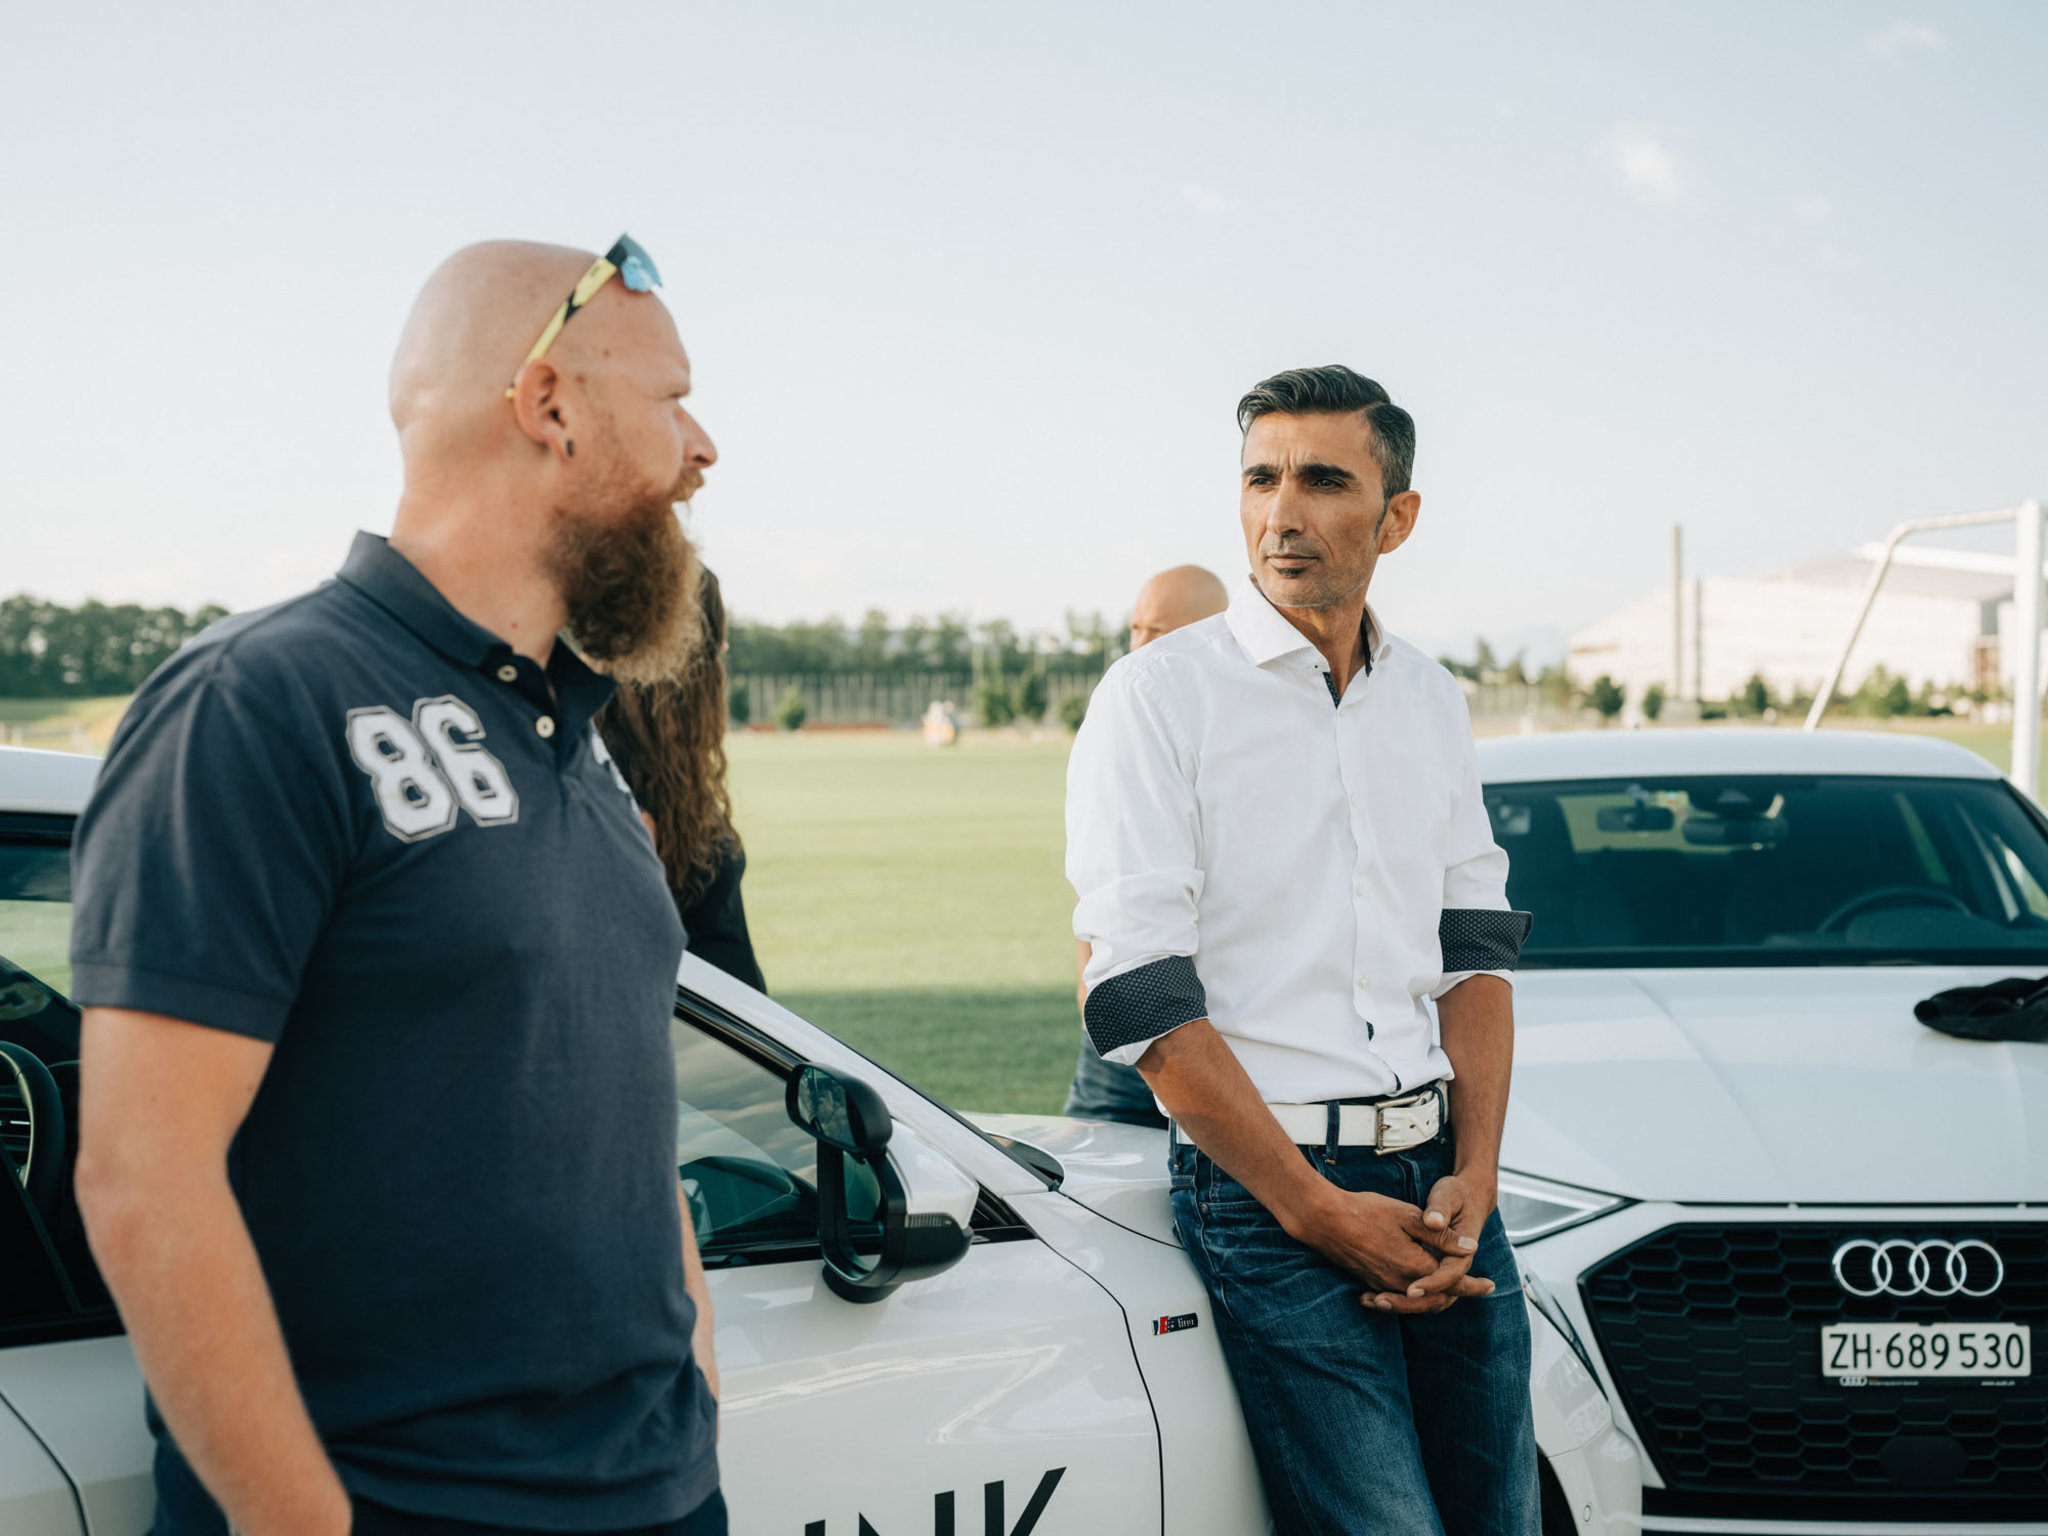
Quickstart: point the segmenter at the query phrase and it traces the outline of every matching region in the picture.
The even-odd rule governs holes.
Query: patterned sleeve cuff
[[[1520,911],[1446,908],[1440,915],[1439,934],[1443,973],[1513,970],[1533,922],[1532,914]]]
[[[1097,1054],[1106,1057],[1113,1051],[1148,1042],[1208,1013],[1205,991],[1190,957],[1170,956],[1112,976],[1095,984],[1088,992],[1084,1008],[1085,1027]]]

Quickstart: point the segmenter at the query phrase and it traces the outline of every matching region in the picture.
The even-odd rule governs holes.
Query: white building
[[[1747,577],[1703,577],[1684,583],[1682,676],[1674,690],[1673,589],[1662,588],[1572,636],[1565,665],[1573,681],[1582,687],[1604,672],[1637,701],[1650,684],[1662,684],[1668,697],[1726,699],[1759,673],[1780,698],[1817,692],[1839,656],[1882,546],[1869,545],[1844,558],[1792,566]],[[1902,544],[1851,656],[1841,691],[1852,693],[1879,664],[1917,689],[1924,681],[1939,687],[2011,686],[2014,567],[2010,556]]]

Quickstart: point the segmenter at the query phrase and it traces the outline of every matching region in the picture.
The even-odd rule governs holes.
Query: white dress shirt
[[[1366,616],[1367,663],[1337,700],[1326,660],[1246,577],[1225,613],[1171,633],[1116,662],[1095,692],[1069,761],[1067,873],[1078,895],[1074,933],[1092,946],[1085,1017],[1094,1048],[1109,1061],[1135,1062],[1158,1036],[1204,1015],[1230,1045],[1267,1103],[1301,1103],[1397,1094],[1452,1075],[1426,1002],[1473,974],[1511,971],[1530,919],[1507,908],[1507,859],[1490,834],[1462,690],[1443,667]]]

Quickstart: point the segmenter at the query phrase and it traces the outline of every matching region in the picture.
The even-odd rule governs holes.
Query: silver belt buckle
[[[1410,1133],[1419,1133],[1419,1116],[1424,1107],[1440,1105],[1441,1101],[1433,1084],[1429,1089],[1411,1098],[1408,1102],[1389,1105],[1374,1105],[1375,1125],[1373,1146],[1376,1152],[1385,1152],[1388,1133],[1387,1109],[1392,1108],[1410,1111],[1411,1115],[1408,1125]],[[1441,1118],[1437,1129],[1441,1131]]]

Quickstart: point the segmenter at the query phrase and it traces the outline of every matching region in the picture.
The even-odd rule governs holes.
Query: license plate
[[[1860,1324],[1825,1325],[1821,1330],[1821,1374],[1833,1378],[2017,1378],[2031,1375],[2030,1328],[2023,1323],[1914,1323]]]

